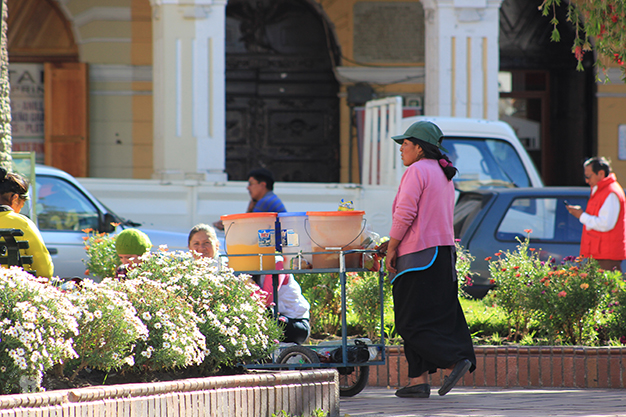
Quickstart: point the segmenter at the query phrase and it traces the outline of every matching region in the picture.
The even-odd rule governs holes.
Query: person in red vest
[[[579,206],[568,205],[566,209],[583,224],[583,229],[581,241],[580,256],[594,258],[599,262],[600,267],[606,270],[621,270],[621,263],[626,257],[626,246],[625,195],[622,186],[617,182],[615,174],[611,172],[610,162],[605,157],[593,157],[584,162],[584,170],[585,180],[591,188],[591,195],[585,211]]]

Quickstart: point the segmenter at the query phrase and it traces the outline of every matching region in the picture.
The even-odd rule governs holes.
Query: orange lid
[[[271,218],[269,217],[276,218],[278,213],[272,212],[253,212],[251,213],[244,213],[238,214],[222,215],[220,220],[224,221],[240,219],[249,218]]]
[[[306,213],[309,216],[351,216],[364,215],[365,211],[310,211]]]

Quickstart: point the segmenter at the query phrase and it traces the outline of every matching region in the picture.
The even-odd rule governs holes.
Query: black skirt
[[[415,378],[426,372],[432,373],[453,366],[460,360],[468,359],[472,364],[469,372],[474,372],[476,361],[472,341],[464,315],[458,299],[458,282],[454,279],[453,268],[454,246],[440,246],[436,261],[426,270],[407,272],[396,278],[393,287],[394,306],[396,330],[404,340],[404,348],[409,367],[409,378]]]

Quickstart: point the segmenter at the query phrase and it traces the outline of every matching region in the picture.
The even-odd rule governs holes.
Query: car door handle
[[[47,248],[50,255],[54,255],[58,254],[58,249],[56,248]]]

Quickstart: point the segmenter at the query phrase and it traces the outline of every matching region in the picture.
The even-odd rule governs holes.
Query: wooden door
[[[44,70],[44,97],[45,163],[65,171],[76,177],[88,177],[89,146],[88,129],[88,69],[86,63],[45,63]]]
[[[316,182],[339,182],[339,87],[332,70],[333,64],[327,36],[321,16],[304,0],[230,0],[226,9],[226,168],[229,180],[247,180],[247,171],[264,166],[272,171],[277,181]]]

